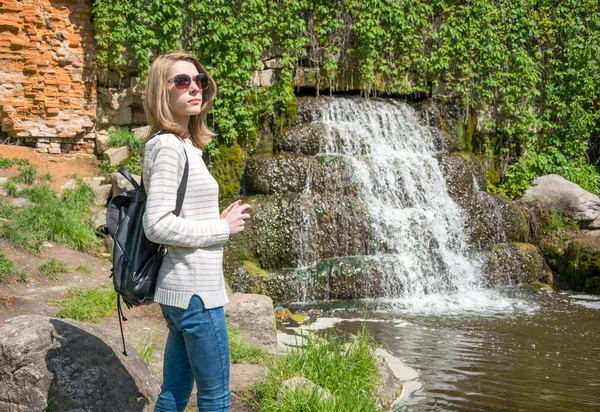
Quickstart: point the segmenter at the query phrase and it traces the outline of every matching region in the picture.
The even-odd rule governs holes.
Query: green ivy
[[[496,190],[513,195],[519,194],[535,177],[543,173],[559,173],[596,193],[600,193],[594,159],[588,159],[590,136],[600,136],[600,7],[596,0],[510,0],[457,2],[453,0],[193,0],[189,2],[178,0],[125,1],[100,0],[93,2],[99,64],[121,70],[131,66],[129,55],[135,58],[139,75],[144,79],[153,55],[182,48],[196,54],[218,81],[219,92],[208,122],[218,136],[207,152],[218,155],[219,146],[238,144],[245,152],[253,147],[265,120],[293,107],[293,77],[298,64],[318,69],[319,88],[335,89],[336,76],[357,80],[366,93],[425,94],[441,99],[456,98],[470,111],[481,113],[478,126],[491,137],[470,148],[492,159],[502,173],[502,180]],[[276,46],[284,64],[275,87],[267,90],[251,87],[252,73],[260,66],[261,54]],[[474,125],[464,125],[467,132]]]

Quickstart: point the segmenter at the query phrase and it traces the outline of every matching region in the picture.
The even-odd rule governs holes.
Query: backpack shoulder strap
[[[158,135],[165,134],[172,134],[178,137],[183,145],[184,153],[186,157],[186,161],[182,178],[178,188],[177,195],[176,207],[173,212],[177,217],[180,214],[186,191],[189,171],[189,163],[186,149],[185,148],[185,143],[182,138],[173,132],[161,129],[150,138],[150,139]]]

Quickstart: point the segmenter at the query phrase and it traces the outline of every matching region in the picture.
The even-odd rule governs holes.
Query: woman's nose
[[[194,94],[201,90],[198,86],[195,81],[192,80],[190,84],[190,85],[189,89],[188,89],[190,93],[194,93]]]

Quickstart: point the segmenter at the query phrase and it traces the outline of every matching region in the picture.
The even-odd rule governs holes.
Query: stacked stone
[[[94,33],[91,21],[92,13],[92,0],[65,0],[59,1],[39,0],[4,0],[0,5],[0,123],[4,137],[23,139],[29,143],[35,144],[40,152],[59,153],[63,151],[93,151],[94,135],[89,133],[94,125],[96,106]]]

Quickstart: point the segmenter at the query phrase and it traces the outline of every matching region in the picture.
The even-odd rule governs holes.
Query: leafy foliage
[[[481,147],[471,148],[489,156],[503,173],[503,181],[494,189],[511,195],[519,194],[535,176],[547,173],[558,173],[599,194],[597,171],[589,156],[590,140],[600,158],[600,5],[594,0],[512,0],[459,2],[448,0],[422,0],[394,2],[387,0],[260,0],[178,1],[99,0],[94,3],[99,63],[120,69],[128,66],[131,54],[136,59],[139,74],[144,77],[153,55],[181,48],[191,51],[200,58],[217,80],[219,92],[210,121],[219,138],[207,149],[211,155],[218,153],[220,145],[237,143],[244,149],[251,147],[265,118],[285,112],[293,98],[293,78],[297,64],[316,68],[319,87],[335,87],[336,76],[357,79],[367,94],[382,90],[398,94],[424,93],[442,99],[458,97],[469,113],[475,110],[486,115],[480,118],[479,127],[490,136]],[[267,90],[250,87],[252,72],[260,66],[261,54],[270,48],[279,52],[282,67],[276,86]]]

